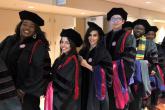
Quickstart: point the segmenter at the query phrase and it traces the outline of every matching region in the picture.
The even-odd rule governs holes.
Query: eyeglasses
[[[116,17],[118,18],[113,17],[112,16],[110,20],[113,22],[115,21],[119,21],[124,20],[120,17]]]

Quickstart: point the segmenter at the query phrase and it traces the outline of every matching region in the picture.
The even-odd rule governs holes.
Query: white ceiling
[[[112,2],[126,5],[140,8],[151,10],[160,12],[164,12],[165,14],[165,0],[105,0],[108,1]]]
[[[59,6],[51,5],[51,2],[54,0],[0,0],[0,8],[10,9],[19,10],[31,10],[35,11],[51,13],[62,14],[75,16],[82,17],[93,16],[100,15],[104,15],[105,13],[106,12],[91,11],[87,10],[79,9],[72,8]],[[116,3],[141,8],[151,10],[160,12],[164,12],[165,14],[165,0],[104,0],[107,1]],[[146,3],[147,1],[152,3]],[[43,1],[42,2],[42,3],[39,2]]]
[[[47,3],[43,4],[44,3],[30,2],[22,0],[0,0],[0,8],[8,9],[19,10],[28,10],[42,12],[52,13],[61,14],[74,16],[83,17],[91,16],[102,15],[105,13],[103,12],[91,11],[79,9],[65,7],[59,6],[51,5]]]

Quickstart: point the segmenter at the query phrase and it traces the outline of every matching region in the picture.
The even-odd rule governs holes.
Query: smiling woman
[[[25,110],[40,110],[39,106],[40,102],[40,96],[44,94],[48,81],[48,77],[50,69],[50,63],[51,65],[49,54],[48,52],[49,48],[49,44],[44,33],[41,29],[42,28],[39,27],[44,25],[44,21],[41,17],[36,14],[32,12],[26,11],[20,11],[19,14],[21,20],[19,24],[17,26],[14,35],[9,36],[3,41],[2,42],[0,46],[0,54],[3,59],[5,62],[9,71],[12,76],[17,90],[17,94],[19,97],[22,103],[22,109]]]
[[[112,65],[111,58],[107,50],[105,49],[104,44],[104,33],[102,29],[96,24],[92,22],[88,22],[88,26],[89,26],[85,35],[83,48],[80,51],[81,58],[80,62],[82,67],[82,85],[81,93],[82,91],[81,100],[81,110],[109,110],[109,106],[108,89],[111,85],[111,67]]]
[[[81,77],[78,59],[77,50],[76,52],[76,47],[80,47],[82,43],[82,40],[80,34],[76,31],[70,28],[68,29],[63,29],[60,35],[61,37],[60,44],[61,54],[55,61],[52,67],[51,73],[52,73],[51,77],[52,81],[53,89],[55,91],[51,92],[49,91],[52,86],[48,86],[48,88],[46,94],[45,106],[45,110],[80,110],[80,86],[80,79]],[[47,97],[53,97],[53,99],[49,98]]]

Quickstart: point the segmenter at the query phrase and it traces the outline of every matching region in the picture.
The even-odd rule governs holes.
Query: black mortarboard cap
[[[71,40],[71,41],[75,43],[76,47],[80,47],[83,41],[82,40],[81,36],[78,32],[71,28],[67,29],[62,29],[62,32],[60,34],[61,37],[66,37]]]
[[[133,27],[137,25],[143,25],[145,29],[146,30],[148,30],[146,29],[150,27],[150,25],[147,20],[143,19],[138,19],[133,22]]]
[[[152,31],[156,33],[158,30],[157,26],[149,26],[151,27],[147,28],[147,32]]]
[[[123,28],[127,28],[128,27],[133,28],[133,23],[131,21],[127,21],[123,24]]]
[[[91,28],[98,31],[101,37],[104,36],[104,32],[103,32],[102,28],[93,22],[88,22],[89,29],[90,28]]]
[[[35,13],[29,11],[23,10],[25,11],[20,11],[19,14],[21,20],[30,20],[39,26],[43,26],[44,25],[44,21],[40,16]]]
[[[127,17],[128,13],[122,8],[112,8],[107,14],[107,20],[109,21],[113,15],[119,15],[125,20],[127,20]]]

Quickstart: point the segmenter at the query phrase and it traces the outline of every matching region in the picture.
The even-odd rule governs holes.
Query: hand
[[[90,70],[91,71],[93,71],[93,67],[89,64],[88,64],[86,60],[82,59],[80,63],[81,65],[82,66]]]
[[[156,72],[152,70],[150,75],[153,76],[154,76]]]
[[[20,89],[17,89],[17,94],[23,104],[23,99],[25,95],[25,92]]]
[[[81,66],[86,67],[89,65],[86,60],[82,58],[80,62]]]

